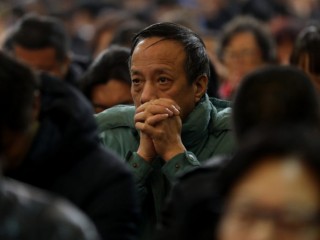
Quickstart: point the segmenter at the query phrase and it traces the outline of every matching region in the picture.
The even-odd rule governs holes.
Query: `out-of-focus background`
[[[46,15],[52,15],[61,18],[64,22],[72,39],[71,46],[74,53],[82,55],[94,54],[94,51],[99,51],[99,48],[105,48],[111,38],[113,31],[125,21],[139,20],[147,25],[155,22],[164,21],[172,21],[181,23],[191,28],[203,36],[205,40],[210,53],[214,55],[214,50],[215,39],[219,37],[220,31],[226,23],[236,16],[241,15],[251,15],[261,20],[268,25],[279,43],[285,45],[278,54],[286,54],[285,51],[290,48],[290,37],[295,34],[298,30],[311,20],[319,18],[320,13],[319,6],[319,1],[314,0],[198,0],[1,0],[0,5],[0,43],[2,42],[5,34],[16,21],[23,15],[31,12]],[[107,29],[102,35],[102,28]]]

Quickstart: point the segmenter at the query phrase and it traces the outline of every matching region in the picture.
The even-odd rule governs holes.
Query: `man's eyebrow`
[[[134,70],[130,70],[130,73],[134,75],[141,75],[141,72],[138,70],[132,69]]]

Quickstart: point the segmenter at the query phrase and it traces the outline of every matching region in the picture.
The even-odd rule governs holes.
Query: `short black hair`
[[[24,131],[29,126],[31,119],[31,112],[34,100],[35,93],[39,88],[39,81],[30,68],[16,61],[1,51],[0,52],[0,106],[1,112],[0,121],[0,130],[7,129],[20,132]]]
[[[320,27],[318,23],[312,23],[301,31],[296,39],[290,59],[290,63],[295,66],[298,66],[301,58],[306,54],[308,56],[309,60],[309,64],[308,69],[311,73],[319,75],[320,73],[320,57],[319,53],[320,49]]]
[[[288,66],[268,66],[255,71],[247,75],[240,84],[233,102],[233,109],[232,118],[236,137],[239,142],[253,128],[261,126],[267,126],[282,125],[285,127],[296,124],[301,124],[308,125],[317,129],[319,128],[320,121],[319,112],[320,108],[317,94],[310,80],[306,74],[300,70],[296,68]]]
[[[41,16],[30,14],[21,18],[9,33],[5,40],[4,47],[11,52],[16,44],[24,48],[31,49],[36,49],[34,50],[50,47],[54,48],[56,52],[57,60],[61,61],[65,59],[68,54],[69,48],[69,38],[67,34],[66,30],[62,22],[58,18],[46,16]]]
[[[133,38],[131,52],[131,57],[138,43],[147,38],[155,37],[159,37],[165,40],[173,40],[181,44],[184,48],[186,56],[185,69],[186,73],[189,83],[193,83],[199,76],[206,75],[209,79],[210,73],[209,64],[209,60],[204,43],[200,36],[188,28],[178,24],[169,22],[164,22],[151,25],[141,31]]]
[[[275,43],[271,34],[260,21],[252,17],[246,16],[241,16],[233,19],[225,25],[221,34],[217,50],[217,55],[219,59],[223,62],[224,52],[226,48],[230,42],[232,38],[240,33],[252,33],[262,54],[262,58],[264,62],[269,63],[274,63],[276,60]]]
[[[131,86],[131,80],[128,66],[128,62],[130,54],[130,48],[114,45],[101,52],[90,66],[86,73],[84,75],[81,81],[81,87],[83,92],[87,98],[91,100],[91,93],[94,86],[107,83],[111,79],[115,79],[125,83]]]

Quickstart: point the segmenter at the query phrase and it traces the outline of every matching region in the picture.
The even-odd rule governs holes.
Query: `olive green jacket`
[[[206,94],[187,118],[182,127],[182,141],[187,151],[174,157],[169,161],[165,162],[158,157],[150,164],[145,161],[136,154],[139,143],[139,134],[134,125],[135,106],[130,106],[120,105],[96,115],[96,119],[99,126],[101,139],[104,145],[110,148],[120,155],[130,165],[135,177],[136,184],[141,200],[142,208],[148,208],[147,219],[149,224],[156,223],[159,218],[163,206],[164,200],[177,176],[187,171],[197,167],[204,161],[215,155],[226,154],[232,153],[234,146],[234,141],[230,126],[230,121],[231,109],[228,102],[212,98],[211,99]]]

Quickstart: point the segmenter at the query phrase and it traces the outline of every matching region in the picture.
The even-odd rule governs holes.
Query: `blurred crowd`
[[[0,5],[0,166],[0,239],[95,240],[180,240],[276,240],[320,240],[320,20],[320,1],[316,0],[1,0]]]
[[[120,1],[104,0],[94,0],[90,1],[80,0],[57,1],[49,0],[18,0],[16,1],[1,1],[0,24],[0,43],[3,44],[5,36],[15,23],[23,16],[29,13],[54,16],[62,20],[70,39],[70,49],[73,54],[92,60],[103,50],[112,44],[118,44],[128,47],[133,34],[144,27],[153,23],[167,21],[179,23],[190,28],[201,36],[205,42],[209,55],[215,67],[216,78],[209,89],[212,95],[227,99],[231,99],[233,91],[244,74],[259,65],[256,61],[259,57],[254,54],[256,49],[265,48],[261,51],[269,51],[271,56],[265,59],[263,55],[262,62],[276,62],[280,64],[289,64],[289,60],[296,37],[301,29],[318,18],[320,13],[319,1],[315,0],[298,1],[292,0],[219,0],[206,1],[202,0],[124,0]],[[232,43],[233,35],[232,31],[254,31],[256,36],[263,27],[266,32],[264,37],[271,43],[261,46],[260,42],[251,44],[244,50],[241,42],[241,51],[245,53],[239,56],[239,48]],[[249,30],[240,30],[241,26],[229,26],[232,25],[251,25],[256,23],[243,23],[231,24],[232,20],[244,15],[252,17],[259,22]],[[235,41],[251,41],[245,37]],[[226,30],[231,35],[226,38]],[[239,65],[238,55],[242,63]],[[256,42],[255,38],[250,40]],[[253,28],[258,28],[257,32]]]

